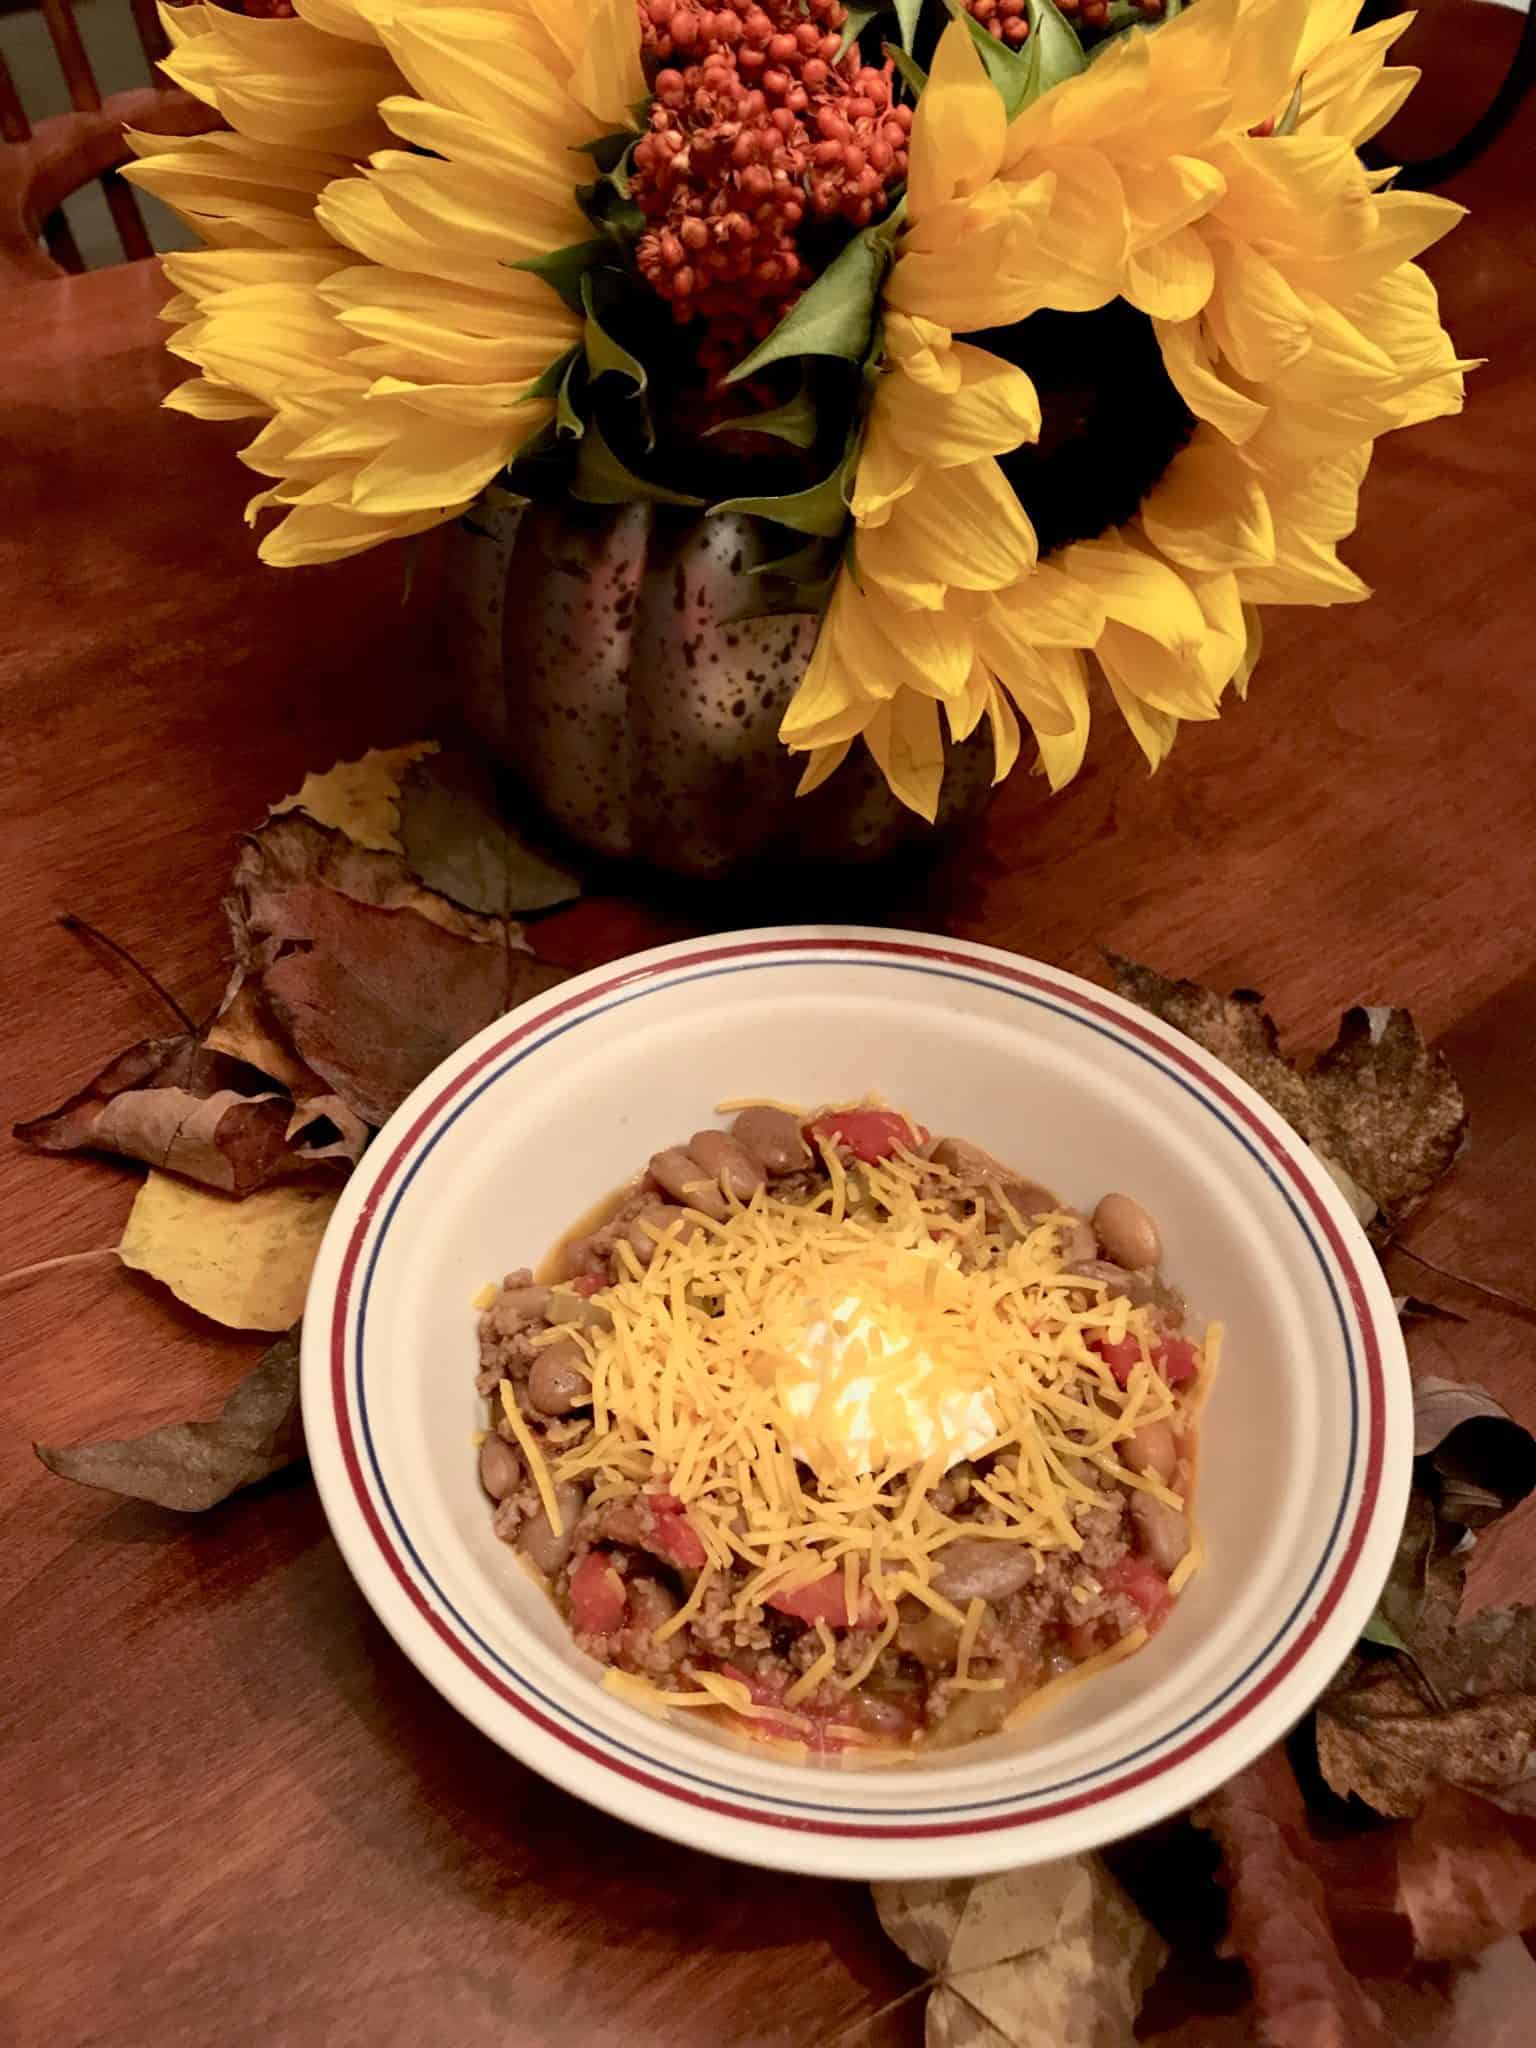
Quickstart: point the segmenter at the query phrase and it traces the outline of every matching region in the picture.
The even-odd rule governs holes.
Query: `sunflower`
[[[1442,198],[1387,191],[1354,152],[1397,109],[1417,74],[1385,67],[1386,51],[1409,17],[1350,35],[1358,0],[1202,0],[1162,27],[1124,35],[1012,118],[966,23],[944,33],[912,129],[906,220],[883,292],[884,355],[850,495],[854,533],[814,656],[781,727],[785,744],[808,757],[803,788],[825,780],[861,736],[899,798],[930,820],[936,813],[945,747],[989,719],[999,779],[1019,755],[1021,713],[1053,788],[1077,773],[1089,733],[1089,654],[1151,766],[1163,761],[1183,720],[1216,718],[1226,690],[1244,691],[1259,648],[1259,605],[1344,603],[1368,594],[1335,551],[1350,531],[1376,436],[1460,408],[1464,368],[1439,324],[1434,288],[1413,262],[1463,211]]]
[[[168,202],[214,247],[165,259],[178,294],[166,314],[179,325],[170,347],[202,371],[167,402],[197,416],[266,420],[242,460],[271,482],[249,509],[285,512],[260,547],[263,560],[285,566],[340,558],[463,512],[553,411],[544,372],[581,337],[582,321],[539,274],[512,266],[581,241],[592,231],[578,204],[571,151],[625,124],[644,92],[634,0],[502,0],[498,5],[436,6],[427,0],[297,0],[298,18],[254,20],[208,5],[164,10],[170,76],[223,114],[232,132],[185,139],[134,137],[141,158],[126,174]]]

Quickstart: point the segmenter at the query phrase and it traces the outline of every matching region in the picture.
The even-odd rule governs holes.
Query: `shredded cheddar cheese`
[[[979,1199],[957,1218],[941,1172],[905,1150],[876,1165],[847,1165],[827,1148],[828,1187],[807,1204],[760,1191],[721,1220],[692,1215],[686,1241],[674,1224],[646,1267],[634,1259],[602,1296],[612,1329],[561,1326],[585,1353],[595,1397],[591,1433],[543,1464],[513,1409],[507,1412],[549,1513],[554,1482],[584,1477],[607,1499],[651,1483],[673,1494],[699,1535],[713,1575],[748,1568],[729,1582],[738,1619],[832,1575],[847,1609],[888,1626],[903,1595],[913,1596],[962,1629],[967,1617],[933,1586],[942,1551],[954,1539],[1024,1541],[1040,1552],[1082,1549],[1079,1517],[1131,1485],[1179,1506],[1179,1495],[1126,1465],[1122,1447],[1136,1428],[1174,1414],[1171,1392],[1149,1362],[1157,1331],[1151,1313],[1062,1268],[1063,1217],[1040,1217],[1002,1233],[990,1230]],[[939,1483],[957,1453],[920,1426],[946,1400],[984,1403],[990,1472],[974,1478],[967,1517],[955,1520]],[[1101,1333],[1111,1343],[1133,1336],[1143,1355],[1123,1388],[1088,1339]],[[839,1337],[813,1354],[817,1382],[807,1403],[807,1331],[818,1321]],[[833,1669],[824,1652],[814,1668],[816,1685]],[[852,1299],[860,1306],[839,1320],[833,1310]]]

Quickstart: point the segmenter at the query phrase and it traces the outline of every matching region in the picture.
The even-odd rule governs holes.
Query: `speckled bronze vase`
[[[801,766],[777,742],[777,726],[815,644],[815,621],[804,614],[749,616],[762,602],[761,581],[748,573],[764,551],[760,523],[730,514],[707,518],[642,504],[599,509],[576,505],[476,510],[450,537],[449,601],[465,712],[473,729],[565,833],[594,851],[694,877],[716,877],[765,859],[873,862],[931,830],[893,798],[861,747],[821,789],[804,800],[793,795]],[[991,743],[983,735],[951,750],[939,825],[950,825],[985,804],[992,770]]]

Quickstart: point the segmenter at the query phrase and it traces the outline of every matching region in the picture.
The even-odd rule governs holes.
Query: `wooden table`
[[[920,2039],[916,2004],[862,2025],[913,1978],[879,1933],[865,1889],[756,1874],[652,1841],[542,1784],[458,1720],[396,1652],[350,1582],[302,1476],[190,1520],[64,1485],[34,1463],[27,1442],[119,1433],[216,1404],[258,1346],[211,1328],[118,1269],[82,1267],[6,1292],[0,1442],[5,1603],[0,2041],[21,2044],[367,2044],[775,2044],[804,2048]],[[1536,430],[1535,236],[1516,134],[1467,181],[1482,211],[1433,261],[1463,351],[1488,356],[1466,415],[1385,444],[1350,557],[1378,591],[1374,604],[1327,614],[1277,615],[1251,702],[1183,739],[1169,769],[1149,780],[1106,722],[1084,776],[1054,803],[1017,776],[983,830],[899,901],[852,907],[1017,948],[1093,974],[1100,943],[1208,981],[1265,988],[1286,1031],[1316,1041],[1352,999],[1406,1001],[1450,1049],[1474,1107],[1474,1146],[1411,1237],[1431,1254],[1530,1295],[1536,1163],[1536,712],[1529,453]],[[141,985],[53,922],[72,909],[127,943],[195,1012],[213,1005],[225,973],[218,903],[236,833],[312,766],[416,734],[435,719],[433,666],[386,558],[290,576],[260,571],[235,511],[250,485],[219,435],[155,409],[174,372],[157,344],[158,271],[140,265],[7,297],[0,365],[0,1021],[6,1117],[37,1113],[162,1019]],[[114,1241],[137,1176],[0,1145],[5,1268]],[[1419,1338],[1436,1368],[1483,1380],[1536,1426],[1530,1324],[1458,1295],[1472,1320]],[[687,927],[697,901],[582,908],[570,946],[590,961]],[[1536,1563],[1536,1510],[1514,1517],[1485,1548],[1478,1596],[1514,1598]],[[719,924],[806,912],[789,885],[772,905],[720,897],[701,914]]]

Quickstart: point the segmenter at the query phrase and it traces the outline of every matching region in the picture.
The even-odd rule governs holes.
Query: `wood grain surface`
[[[420,2043],[866,2047],[921,2039],[920,2000],[871,2020],[914,1976],[880,1934],[865,1889],[757,1874],[652,1841],[542,1784],[460,1721],[397,1654],[349,1581],[306,1480],[293,1476],[191,1521],[67,1486],[41,1470],[28,1442],[122,1433],[217,1404],[259,1346],[184,1313],[154,1286],[109,1266],[64,1269],[0,1295],[0,1514],[4,1536],[0,1805],[0,2043],[394,2047]],[[1262,987],[1297,1043],[1317,1042],[1354,999],[1405,1001],[1448,1047],[1473,1103],[1473,1145],[1410,1240],[1435,1259],[1529,1296],[1536,1192],[1536,589],[1529,572],[1536,228],[1520,166],[1530,121],[1463,181],[1481,211],[1433,260],[1462,351],[1487,356],[1465,415],[1384,445],[1349,554],[1378,596],[1332,614],[1278,614],[1250,703],[1185,736],[1167,770],[1150,780],[1106,722],[1079,783],[1054,802],[1019,775],[974,838],[898,884],[851,891],[837,911],[965,934],[1095,973],[1100,944],[1219,983]],[[402,610],[399,562],[383,554],[328,571],[262,572],[237,512],[251,485],[226,436],[155,409],[175,373],[158,345],[163,282],[147,264],[11,293],[0,367],[0,1037],[6,1121],[52,1106],[124,1044],[164,1023],[142,986],[54,921],[73,910],[129,945],[195,1012],[212,1007],[225,977],[219,901],[238,831],[311,768],[441,723],[426,603]],[[114,1242],[137,1175],[0,1144],[4,1268]],[[562,919],[559,946],[584,964],[684,930],[827,912],[786,882],[773,891],[588,902]],[[1415,1338],[1436,1370],[1482,1380],[1536,1427],[1536,1324],[1398,1259],[1404,1287],[1453,1299],[1470,1317]],[[1476,1597],[1528,1594],[1536,1552],[1535,1509],[1517,1515],[1485,1546]]]

